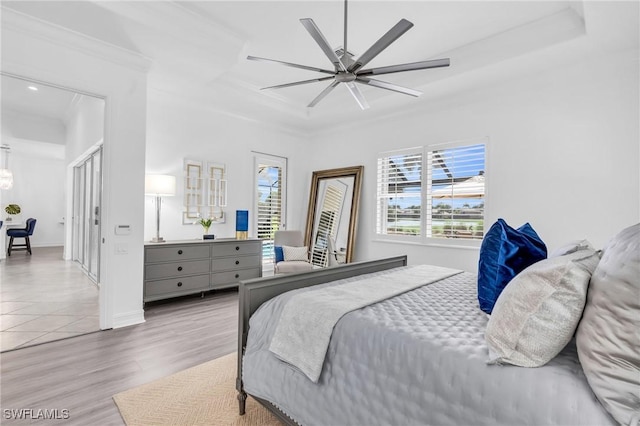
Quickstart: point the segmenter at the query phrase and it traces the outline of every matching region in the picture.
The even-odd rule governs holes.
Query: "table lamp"
[[[160,220],[162,197],[165,196],[174,196],[176,193],[176,180],[175,176],[167,175],[160,175],[150,174],[145,176],[145,194],[149,196],[155,196],[156,208],[156,236],[150,242],[157,243],[166,242],[160,235]]]

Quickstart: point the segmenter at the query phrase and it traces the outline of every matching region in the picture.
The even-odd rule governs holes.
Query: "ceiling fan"
[[[431,60],[373,68],[363,69],[366,65],[414,25],[409,21],[402,19],[361,55],[355,61],[347,49],[347,0],[344,1],[344,40],[342,48],[334,51],[320,30],[311,18],[304,18],[299,20],[328,58],[332,62],[334,69],[330,70],[255,56],[247,56],[248,60],[278,63],[286,66],[328,74],[329,76],[266,87],[262,89],[276,89],[324,81],[332,80],[329,86],[324,89],[307,107],[314,107],[336,87],[341,83],[345,84],[347,88],[362,110],[369,108],[368,103],[355,83],[376,87],[416,97],[420,96],[422,92],[383,81],[371,78],[372,75],[388,74],[409,71],[445,67],[450,65],[450,58]]]

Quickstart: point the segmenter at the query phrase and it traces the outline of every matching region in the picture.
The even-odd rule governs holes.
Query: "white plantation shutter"
[[[427,152],[428,166],[431,172],[431,178],[429,187],[426,217],[427,225],[427,237],[438,238],[482,239],[483,235],[484,201],[484,164],[485,148],[484,144],[477,144],[437,150]]]
[[[346,190],[346,186],[337,186],[329,184],[325,191],[321,208],[316,237],[313,247],[311,259],[312,264],[323,267],[327,266],[328,262],[328,238],[335,238],[338,213],[342,211],[342,206]]]
[[[471,145],[446,145],[383,153],[378,159],[377,186],[377,213],[376,232],[380,235],[397,235],[405,239],[414,237],[420,239],[428,238],[483,239],[485,187],[484,171],[485,167],[485,143],[478,143]]]
[[[286,159],[278,157],[267,157],[257,156],[255,161],[257,178],[256,220],[257,238],[263,240],[263,263],[273,263],[275,259],[273,240],[275,231],[279,230],[284,226],[285,198],[285,190],[284,179],[286,175]]]
[[[421,235],[421,203],[422,181],[422,168],[423,158],[422,149],[399,152],[378,159],[377,200],[377,233],[382,234],[411,235]]]

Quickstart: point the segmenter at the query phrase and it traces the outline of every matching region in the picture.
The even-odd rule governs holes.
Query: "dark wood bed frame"
[[[242,361],[245,351],[249,327],[249,320],[252,314],[266,301],[278,295],[288,291],[320,284],[364,274],[376,272],[399,267],[407,265],[407,255],[383,259],[352,263],[330,268],[322,269],[296,274],[282,275],[266,278],[258,278],[239,282],[239,326],[237,372],[236,387],[238,392],[239,414],[244,416],[246,400],[249,395],[244,391],[242,379]],[[271,411],[279,420],[288,425],[298,425],[269,401],[250,395],[254,399]]]

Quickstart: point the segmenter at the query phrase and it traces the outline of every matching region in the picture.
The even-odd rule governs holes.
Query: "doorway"
[[[263,248],[263,270],[266,274],[273,270],[273,265],[275,261],[274,244],[274,235],[275,231],[286,228],[286,196],[287,158],[261,153],[254,153],[254,180],[255,190],[254,209],[257,213],[254,219],[254,227],[258,239],[262,240]]]
[[[10,146],[11,154],[8,165],[14,175],[12,188],[0,190],[0,204],[3,210],[7,204],[19,204],[22,216],[12,218],[14,226],[30,217],[37,218],[37,223],[31,240],[32,254],[17,252],[6,257],[6,229],[0,230],[0,352],[11,350],[100,330],[100,241],[102,186],[102,165],[104,133],[105,99],[100,97],[21,77],[2,73],[2,142]]]

